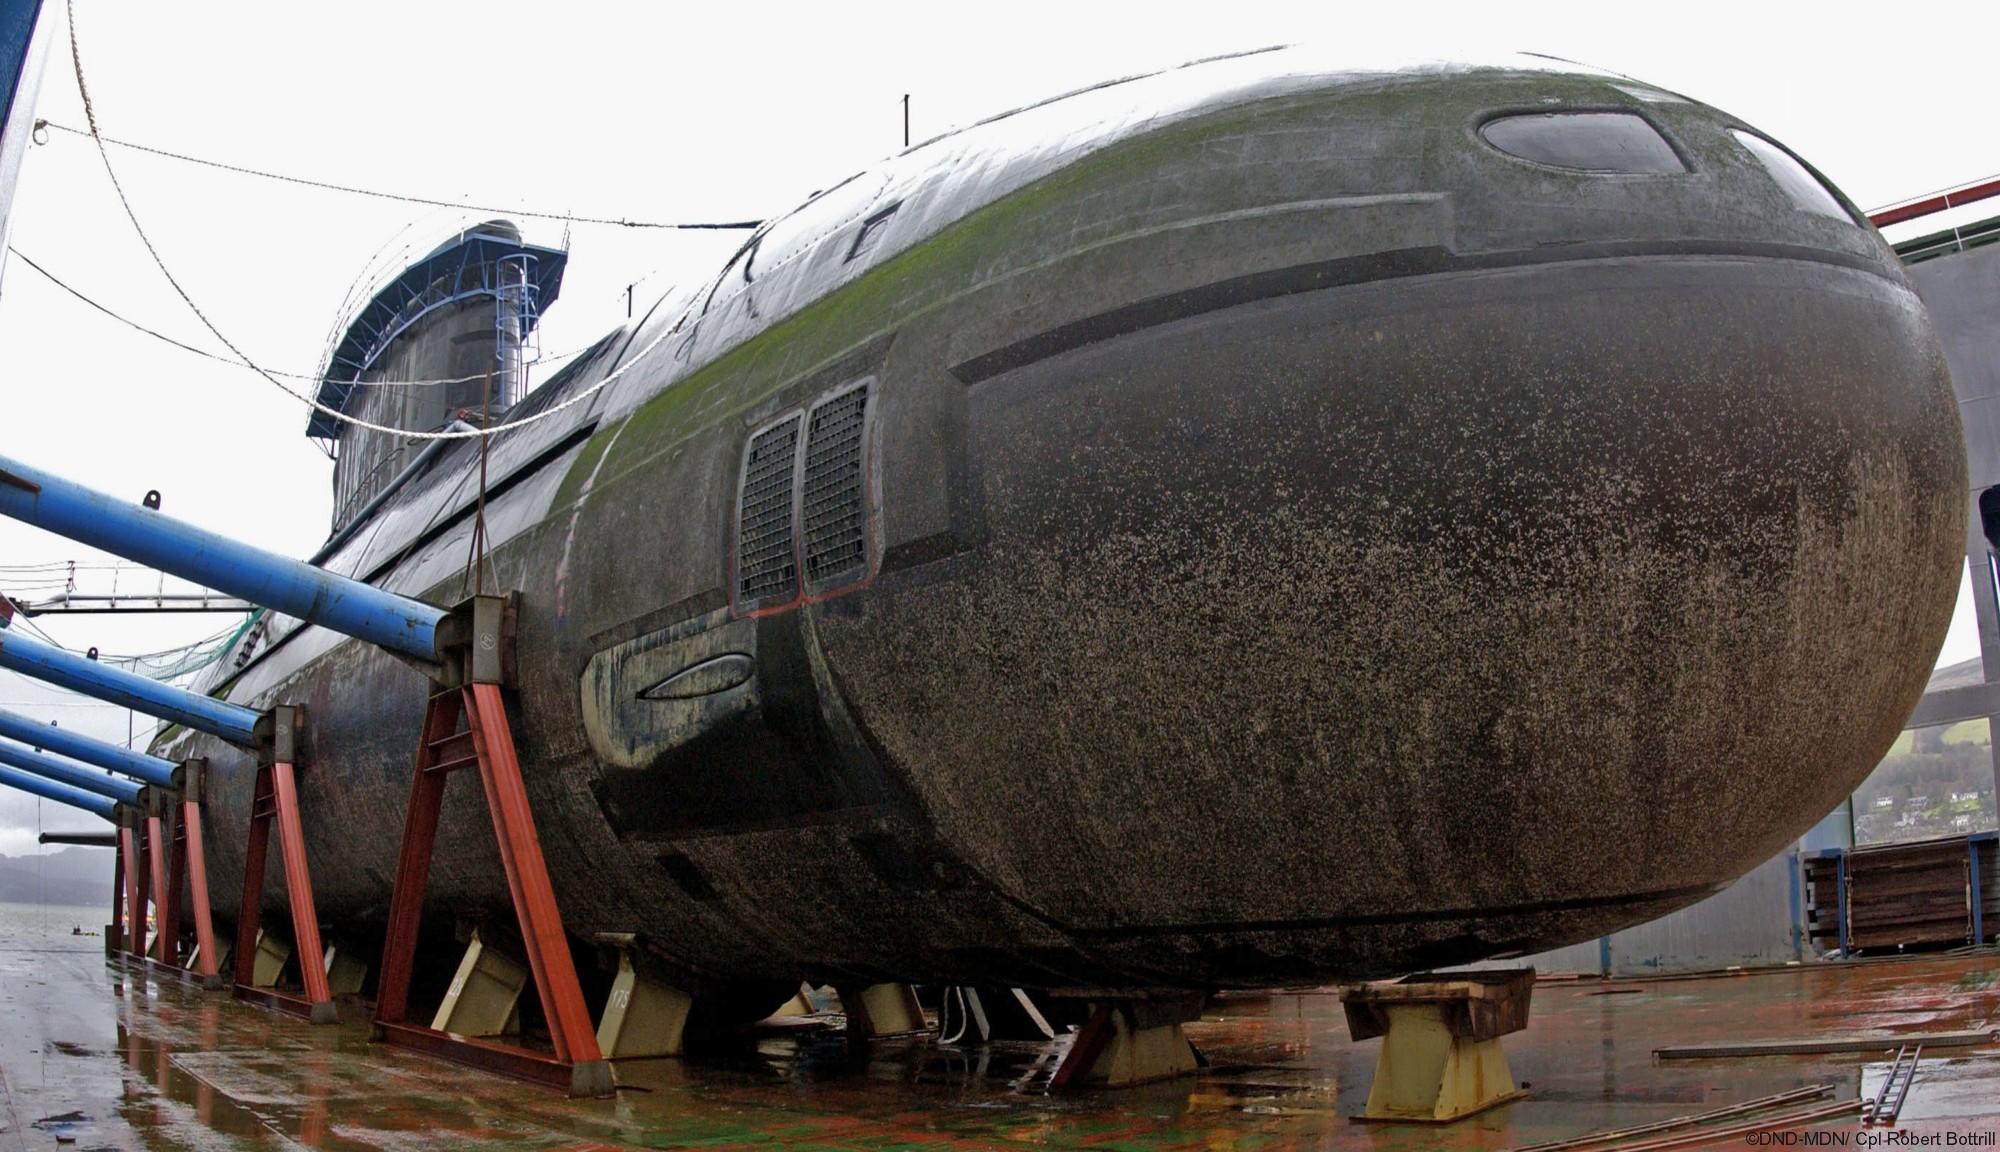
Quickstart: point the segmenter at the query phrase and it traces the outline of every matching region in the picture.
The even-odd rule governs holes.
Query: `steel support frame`
[[[168,915],[166,897],[167,887],[167,851],[164,822],[157,796],[148,794],[144,827],[146,840],[142,852],[147,865],[147,889],[154,909],[157,926],[152,942],[145,947],[142,957],[164,959],[174,947],[168,940],[178,932]]]
[[[478,596],[453,613],[465,625],[446,661],[447,675],[457,682],[435,684],[420,735],[380,971],[374,1035],[386,1043],[560,1089],[575,1097],[607,1094],[613,1087],[579,983],[535,827],[501,693],[505,599]],[[408,997],[425,892],[445,787],[452,772],[477,766],[535,986],[549,1028],[554,1054],[442,1032],[410,1022]]]
[[[121,813],[121,821],[116,834],[117,844],[114,850],[114,881],[111,905],[111,919],[107,927],[105,944],[107,962],[124,953],[130,900],[127,888],[130,880],[128,859],[136,859],[136,852],[130,840],[129,828],[125,824]]]
[[[170,947],[167,940],[175,933],[163,896],[167,889],[164,832],[159,795],[149,788],[130,812],[129,829],[121,829],[121,835],[128,834],[133,838],[134,853],[126,872],[136,879],[129,890],[128,920],[137,928],[127,927],[120,959],[126,969],[153,972],[166,967],[155,960],[154,953]],[[157,926],[152,941],[148,941],[145,928],[148,906],[153,910]]]
[[[202,836],[200,797],[205,762],[197,757],[176,770],[176,794],[160,801],[169,824],[155,855],[166,860],[164,879],[155,868],[156,901],[161,929],[153,954],[145,958],[147,970],[217,991],[225,986],[218,969]],[[192,969],[181,952],[179,926],[182,920],[184,890],[189,897],[196,938]]]
[[[303,708],[287,704],[269,712],[271,733],[268,755],[260,755],[251,810],[242,899],[239,909],[233,975],[234,997],[321,1024],[336,1023],[337,1013],[328,985],[299,812],[295,765]],[[305,997],[297,997],[253,984],[263,884],[272,823],[277,824],[281,856],[294,933],[294,954],[299,964]]]
[[[1049,1087],[1050,1094],[1061,1094],[1080,1089],[1113,1038],[1112,1004],[1104,1003],[1095,1005],[1083,1025],[1078,1029],[1072,1042],[1052,1077]]]
[[[1050,1094],[1062,1094],[1090,1087],[1122,1088],[1196,1073],[1206,1062],[1181,1031],[1181,1025],[1199,1017],[1203,999],[1179,997],[1162,1001],[1118,1000],[1096,1003],[1053,1074],[1049,1086]]]
[[[131,823],[120,830],[126,859],[127,903],[125,929],[123,935],[123,956],[136,958],[143,956],[146,946],[146,919],[149,867],[143,835],[143,818],[135,815]]]
[[[104,937],[105,956],[107,963],[122,949],[122,914],[124,871],[122,846],[117,841],[117,837],[114,832],[113,854],[114,870],[110,920],[105,924]]]
[[[178,908],[180,890],[184,881],[189,891],[196,934],[195,974],[204,988],[217,989],[222,987],[210,904],[201,819],[201,808],[197,790],[183,793],[173,841],[174,858],[169,891],[170,907]]]

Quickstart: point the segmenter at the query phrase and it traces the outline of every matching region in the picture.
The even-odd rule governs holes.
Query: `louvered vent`
[[[827,400],[812,410],[807,446],[803,493],[804,550],[807,584],[814,587],[861,567],[865,561],[865,529],[862,458],[863,434],[869,390],[867,384]]]
[[[738,602],[757,601],[797,593],[797,572],[794,548],[793,497],[797,446],[801,417],[796,415],[754,436],[747,447],[739,505],[737,561]]]

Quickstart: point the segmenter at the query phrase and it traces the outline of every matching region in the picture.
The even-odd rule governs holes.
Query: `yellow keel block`
[[[1450,974],[1420,974],[1401,981],[1351,985],[1340,990],[1350,1032],[1355,1041],[1384,1037],[1363,1119],[1370,1121],[1451,1122],[1526,1095],[1515,1083],[1498,1037],[1525,1028],[1534,978],[1533,968]]]

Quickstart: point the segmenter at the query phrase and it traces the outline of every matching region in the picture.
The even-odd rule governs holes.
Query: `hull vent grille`
[[[796,415],[754,436],[746,452],[739,510],[737,592],[740,603],[796,595],[798,579],[794,541],[794,484],[801,417]]]
[[[869,390],[865,384],[827,400],[812,409],[807,441],[802,500],[805,574],[809,586],[818,586],[861,568],[865,562],[865,529],[862,454],[864,429]]]

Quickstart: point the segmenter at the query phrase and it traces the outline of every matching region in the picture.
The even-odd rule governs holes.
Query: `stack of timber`
[[[1962,836],[1848,849],[1829,849],[1803,859],[1808,932],[1816,945],[1838,948],[1843,954],[1912,947],[1976,944],[1992,940],[2000,926],[2000,859],[1995,859],[2000,840],[1993,831]]]

